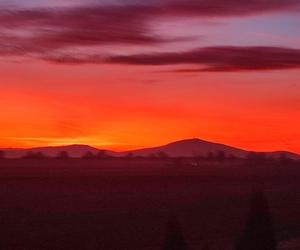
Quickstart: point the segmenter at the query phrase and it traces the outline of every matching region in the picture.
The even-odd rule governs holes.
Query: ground
[[[277,164],[243,164],[235,162],[210,163],[204,162],[196,166],[185,165],[184,163],[168,159],[70,159],[64,160],[52,159],[28,160],[1,160],[0,198],[1,240],[2,249],[62,249],[149,250],[159,250],[165,234],[165,225],[170,215],[176,215],[181,222],[184,235],[191,248],[196,250],[206,246],[230,248],[240,233],[246,218],[249,195],[255,187],[264,188],[269,202],[277,235],[283,249],[293,249],[288,247],[295,243],[295,239],[300,236],[300,182],[300,167],[296,165],[284,166]]]

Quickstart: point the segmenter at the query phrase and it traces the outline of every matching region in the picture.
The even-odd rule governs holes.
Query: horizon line
[[[140,150],[146,149],[150,149],[160,147],[166,146],[170,144],[185,141],[189,141],[196,140],[213,144],[217,144],[241,150],[248,152],[266,153],[285,152],[300,155],[300,153],[299,153],[285,149],[271,150],[251,150],[219,142],[217,142],[201,139],[197,137],[192,138],[180,139],[166,143],[154,146],[137,146],[136,148],[123,150],[116,150],[112,148],[109,148],[113,145],[107,145],[108,147],[106,148],[102,148],[105,146],[100,146],[96,145],[80,143],[69,144],[55,145],[36,146],[26,147],[0,147],[0,150],[32,150],[48,148],[57,148],[64,147],[79,146],[83,146],[90,147],[97,150],[111,151],[117,153],[123,153]]]

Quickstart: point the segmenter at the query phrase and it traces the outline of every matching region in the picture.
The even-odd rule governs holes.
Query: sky
[[[66,1],[28,0],[8,1],[0,0],[0,105],[2,109],[0,119],[0,147],[33,147],[75,144],[87,144],[101,148],[123,150],[160,145],[173,141],[195,137],[251,150],[263,151],[288,150],[300,154],[300,0],[150,0],[146,1],[124,0]]]

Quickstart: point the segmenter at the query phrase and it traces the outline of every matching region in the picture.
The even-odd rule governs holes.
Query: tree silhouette
[[[96,155],[97,158],[107,158],[108,156],[106,150],[99,150]]]
[[[168,159],[169,157],[169,156],[166,152],[162,151],[161,151],[157,152],[157,154],[158,158],[163,159]]]
[[[134,158],[134,154],[132,152],[128,152],[125,156],[125,158],[131,159]]]
[[[32,151],[28,151],[21,157],[27,159],[33,158],[34,153]]]
[[[213,152],[209,152],[207,155],[206,159],[210,161],[215,160],[216,157],[214,153]]]
[[[235,161],[233,160],[238,160],[239,158],[237,156],[233,154],[229,154],[227,158],[229,159],[227,160]]]
[[[157,158],[157,155],[154,153],[150,153],[147,157],[151,159]]]
[[[226,159],[226,155],[224,151],[220,150],[219,150],[216,155],[216,159],[219,161],[224,161]]]
[[[91,159],[95,157],[96,156],[92,153],[94,152],[88,151],[84,153],[82,157],[84,159]]]
[[[44,152],[37,152],[35,153],[34,154],[34,158],[39,159],[43,159],[47,157],[42,153]]]
[[[27,159],[43,159],[47,157],[42,153],[44,152],[39,152],[29,151],[23,156],[22,157],[22,158]]]
[[[57,158],[62,159],[66,159],[70,158],[69,153],[66,151],[62,151],[58,153]]]
[[[259,152],[249,152],[247,156],[246,155],[246,159],[250,162],[254,162],[255,163],[259,162],[263,162],[267,160],[267,157],[265,153]]]
[[[166,234],[162,250],[187,250],[187,245],[184,238],[182,231],[181,226],[179,222],[176,217],[173,217],[168,221],[167,226]]]
[[[277,249],[276,238],[275,240],[275,235],[272,223],[272,219],[269,210],[268,203],[263,191],[258,191],[253,193],[250,202],[250,209],[248,218],[245,229],[241,237],[238,241],[236,245],[236,250],[273,250]]]

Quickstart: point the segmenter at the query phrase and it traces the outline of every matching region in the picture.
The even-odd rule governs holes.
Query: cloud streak
[[[162,12],[161,15],[186,16],[193,16],[214,17],[227,16],[238,17],[252,15],[257,15],[270,12],[275,12],[294,11],[298,9],[300,5],[299,0],[269,0],[265,1],[259,0],[250,0],[246,1],[234,0],[209,0],[211,1],[203,0],[167,0],[165,1],[161,1],[161,8]]]
[[[104,45],[130,45],[153,46],[172,41],[172,39],[167,39],[162,35],[155,34],[153,24],[158,18],[200,17],[239,17],[274,12],[292,11],[299,10],[300,6],[300,0],[250,0],[246,1],[234,0],[159,0],[153,0],[145,4],[136,4],[136,1],[126,1],[126,4],[112,5],[79,5],[67,7],[28,9],[23,8],[5,9],[0,10],[0,56],[24,56],[28,55],[33,56],[40,55],[57,51],[71,50],[78,47],[91,48]]]
[[[139,54],[124,56],[108,56],[79,54],[59,54],[40,58],[45,61],[57,64],[82,65],[85,64],[113,64],[126,65],[149,66],[185,66],[185,69],[177,69],[170,72],[182,73],[205,72],[223,72],[275,70],[294,69],[300,68],[300,49],[287,48],[283,47],[249,46],[225,46],[221,47],[205,47],[183,52]],[[190,68],[186,67],[189,64]]]
[[[215,71],[237,71],[260,70],[272,70],[287,69],[300,68],[300,49],[285,48],[277,47],[261,47],[257,46],[251,47],[225,46],[223,47],[207,47],[183,52],[175,53],[138,54],[140,55],[122,56],[115,56],[108,59],[109,63],[136,65],[142,65],[155,66],[159,65],[163,66],[170,65],[182,65],[186,64],[191,65],[197,65],[202,66],[202,68],[196,69],[189,69],[177,70],[173,72],[192,72]]]
[[[58,9],[22,10],[18,10],[4,11],[0,12],[0,22],[1,26],[0,41],[1,41],[0,50],[0,55],[22,55],[39,53],[43,53],[77,47],[90,47],[102,45],[128,45],[126,44],[152,45],[165,42],[165,39],[152,35],[149,29],[144,23],[140,23],[141,18],[139,14],[131,15],[121,7],[79,7],[77,8]],[[132,7],[131,12],[139,13],[138,7]]]

